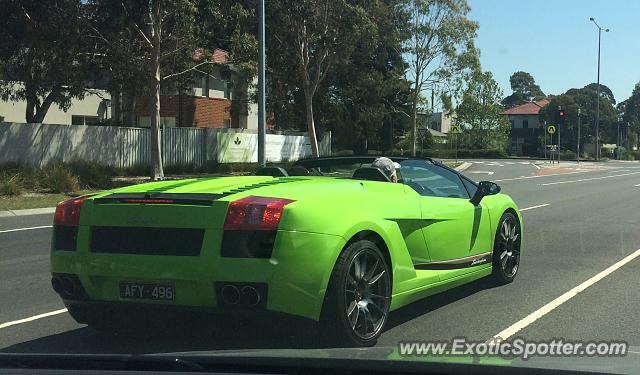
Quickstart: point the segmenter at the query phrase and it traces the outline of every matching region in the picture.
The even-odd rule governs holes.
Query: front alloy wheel
[[[493,278],[500,284],[504,284],[512,282],[516,275],[519,269],[520,257],[520,226],[518,221],[514,214],[510,212],[505,212],[500,221],[496,235],[493,256]]]
[[[333,339],[339,337],[342,344],[361,346],[369,346],[374,344],[384,328],[389,312],[391,293],[391,277],[389,268],[384,256],[376,244],[367,240],[360,240],[350,245],[340,256],[334,269],[329,287],[324,314],[324,329],[328,338]]]

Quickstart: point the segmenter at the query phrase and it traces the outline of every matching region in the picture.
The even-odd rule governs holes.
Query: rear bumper
[[[142,303],[122,302],[113,302],[78,300],[64,300],[64,303],[72,317],[79,323],[88,324],[97,320],[116,324],[131,325],[154,323],[165,324],[169,322],[173,325],[195,326],[201,323],[213,325],[223,325],[228,322],[246,319],[254,321],[278,321],[298,319],[311,322],[312,320],[286,313],[266,310],[234,309],[228,309],[212,307],[165,305],[161,306]]]
[[[279,231],[271,259],[232,258],[220,256],[221,230],[206,230],[202,251],[199,256],[163,256],[91,253],[88,249],[86,237],[81,226],[79,234],[79,243],[77,251],[51,251],[51,272],[76,275],[86,295],[83,300],[64,300],[71,305],[92,306],[96,304],[103,306],[141,306],[153,311],[194,309],[213,313],[246,312],[251,315],[257,312],[279,312],[319,321],[325,292],[333,266],[345,243],[342,237],[307,232]],[[254,283],[264,285],[267,291],[265,304],[237,309],[225,309],[220,295],[220,283]],[[120,298],[119,287],[121,282],[160,283],[169,283],[175,286],[175,299],[171,302],[154,302],[135,303]]]

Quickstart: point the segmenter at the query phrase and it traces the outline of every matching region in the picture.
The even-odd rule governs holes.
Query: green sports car
[[[56,208],[51,255],[52,286],[63,300],[73,318],[96,328],[114,327],[123,322],[112,318],[124,310],[126,317],[160,311],[182,312],[196,309],[221,318],[246,314],[285,313],[319,322],[323,334],[346,345],[373,345],[383,330],[390,312],[417,300],[489,275],[499,283],[510,283],[518,273],[522,235],[522,220],[516,204],[492,182],[476,183],[435,160],[391,157],[399,166],[396,184],[380,169],[371,166],[375,157],[329,157],[297,161],[289,170],[273,167],[260,168],[254,176],[218,177],[151,182],[64,201]]]

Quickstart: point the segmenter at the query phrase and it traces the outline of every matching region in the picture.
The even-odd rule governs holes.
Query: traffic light
[[[557,111],[558,124],[561,125],[563,125],[564,124],[565,116],[566,113],[565,112],[560,106]]]

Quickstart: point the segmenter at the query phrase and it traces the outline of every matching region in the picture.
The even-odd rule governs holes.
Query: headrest
[[[296,166],[291,167],[288,171],[289,176],[306,176],[310,175],[310,171],[304,167],[299,165],[294,165]]]

